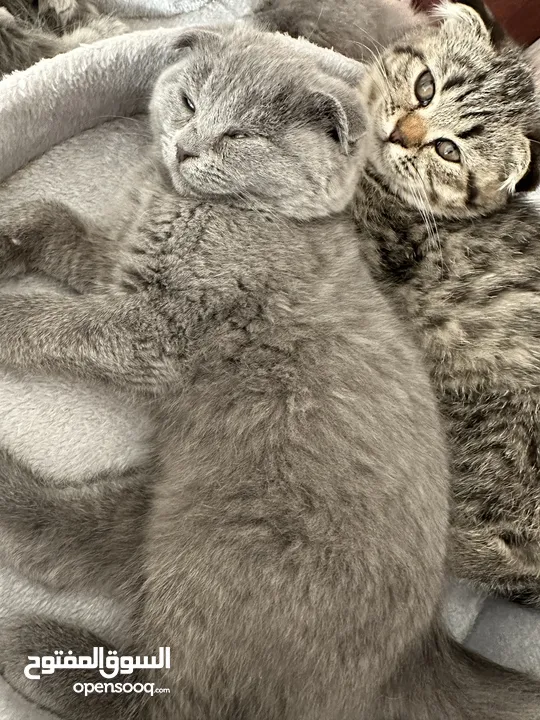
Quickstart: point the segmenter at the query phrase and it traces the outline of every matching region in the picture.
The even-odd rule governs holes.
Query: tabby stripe
[[[478,188],[476,184],[476,179],[474,173],[471,171],[469,171],[467,182],[467,191],[466,206],[473,206],[479,194]]]
[[[461,119],[470,119],[481,118],[481,117],[485,118],[494,116],[497,112],[493,110],[480,110],[478,111],[472,111],[466,112],[461,114]]]
[[[467,78],[463,75],[456,75],[447,79],[442,86],[441,91],[445,91],[449,90],[453,88],[460,87],[467,84]]]
[[[429,183],[429,199],[432,204],[437,204],[439,201],[439,197],[438,193],[435,188],[432,170],[428,166],[426,175]]]
[[[384,190],[388,194],[393,194],[390,188],[379,174],[371,163],[369,163],[364,170],[365,175],[375,184]]]
[[[461,70],[469,76],[473,76],[476,71],[476,67],[470,61],[468,57],[462,56],[453,58]]]
[[[405,54],[418,59],[425,63],[425,55],[411,46],[397,46],[391,51],[395,54]]]
[[[464,139],[468,139],[482,134],[485,128],[485,126],[481,124],[478,124],[465,131],[456,134],[458,138]]]
[[[479,74],[475,77],[470,80],[470,82],[476,86],[481,85],[485,82],[488,76],[488,74],[484,72]]]
[[[471,87],[456,98],[456,103],[460,103],[462,102],[469,96],[477,90],[477,87]]]

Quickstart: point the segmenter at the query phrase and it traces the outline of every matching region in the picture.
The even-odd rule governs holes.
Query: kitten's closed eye
[[[184,93],[182,95],[182,101],[184,105],[190,112],[195,113],[196,109],[196,107],[194,103],[189,96]]]
[[[246,139],[255,137],[254,133],[249,133],[245,131],[235,129],[231,129],[225,133],[225,137],[232,139]],[[262,136],[257,136],[260,137]]]

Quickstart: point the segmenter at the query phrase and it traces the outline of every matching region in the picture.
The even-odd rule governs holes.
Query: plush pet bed
[[[139,158],[148,133],[143,113],[153,81],[162,68],[174,59],[172,41],[179,29],[154,29],[164,25],[181,25],[232,20],[250,11],[251,0],[224,0],[220,2],[197,0],[114,0],[121,14],[132,16],[131,26],[155,28],[119,36],[40,63],[27,71],[7,77],[0,84],[0,205],[43,197],[62,199],[98,220],[107,217],[108,201],[126,172]],[[77,383],[41,377],[20,377],[0,370],[0,443],[34,468],[50,483],[84,483],[92,474],[108,468],[124,469],[143,460],[152,428],[143,410],[119,396]],[[540,674],[540,614],[504,602],[485,598],[464,585],[452,584],[448,596],[448,621],[455,635],[493,659]],[[97,587],[95,597],[51,593],[0,566],[0,630],[13,613],[34,607],[55,617],[78,620],[96,632],[122,624],[122,610],[99,596]],[[0,682],[0,720],[51,720],[52,716],[32,706]],[[39,282],[24,282],[25,292],[39,292]],[[11,285],[1,290],[9,293]]]

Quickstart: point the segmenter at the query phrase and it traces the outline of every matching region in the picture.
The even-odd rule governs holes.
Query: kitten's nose
[[[189,151],[179,145],[178,144],[176,152],[176,157],[179,164],[183,163],[186,159],[198,157],[195,153]]]
[[[392,143],[402,145],[400,146],[407,147],[406,139],[404,135],[398,125],[396,126],[388,138],[388,141]]]
[[[426,142],[426,138],[428,134],[428,122],[417,112],[412,112],[398,120],[394,129],[388,138],[389,142],[400,145],[405,148],[415,148],[420,147]]]

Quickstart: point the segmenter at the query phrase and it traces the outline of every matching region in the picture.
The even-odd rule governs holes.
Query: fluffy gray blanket
[[[0,81],[0,205],[49,196],[63,200],[84,212],[105,220],[108,212],[107,198],[113,193],[127,169],[136,163],[147,134],[143,113],[154,77],[174,58],[171,41],[179,32],[172,27],[135,32],[78,49]],[[122,470],[143,460],[152,428],[142,408],[127,402],[125,398],[78,383],[40,377],[18,377],[0,369],[0,442],[42,475],[47,483],[84,482],[97,471],[113,468]],[[495,659],[519,667],[540,670],[540,618],[534,613],[482,597],[462,586],[453,586],[448,598],[449,618],[455,634]],[[0,566],[0,625],[22,609],[38,608],[51,616],[79,621],[97,632],[122,623],[122,609],[97,596],[55,595]],[[132,27],[174,26],[231,20],[249,11],[252,0],[113,0],[120,13],[133,17]],[[0,720],[51,720],[51,716],[35,708],[0,683]],[[27,282],[28,292],[39,292],[39,284]],[[141,15],[168,17],[141,21]],[[110,10],[110,1],[103,0],[104,7]]]

